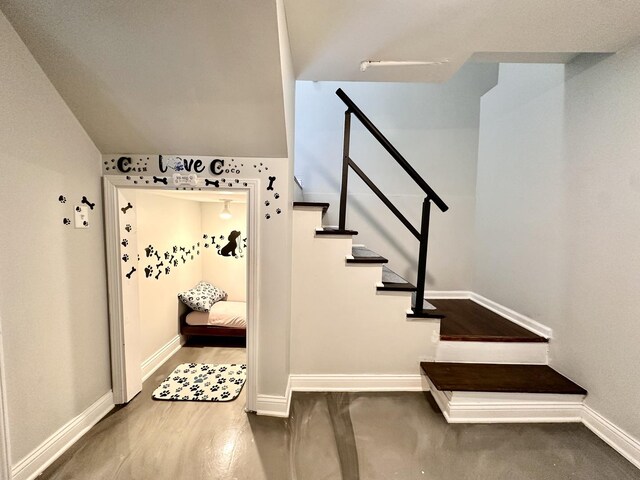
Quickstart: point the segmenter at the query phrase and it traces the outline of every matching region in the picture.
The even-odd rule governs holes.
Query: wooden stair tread
[[[457,341],[508,342],[548,342],[548,339],[538,335],[506,319],[471,300],[465,299],[428,299],[430,303],[447,318],[441,322],[440,340]]]
[[[322,208],[323,215],[327,211],[330,205],[329,203],[319,202],[312,202],[297,201],[293,202],[293,204],[294,209],[297,207],[301,207]]]
[[[407,314],[407,318],[428,318],[441,319],[445,317],[444,313],[443,313],[436,309],[423,309],[422,311],[418,312],[414,310]]]
[[[468,391],[518,393],[580,394],[585,396],[587,391],[547,365],[491,364],[456,363],[434,362],[421,362],[420,366],[436,388],[441,391]]]
[[[347,229],[341,230],[336,227],[324,227],[320,230],[316,230],[316,235],[328,235],[351,236],[359,234],[357,231]]]
[[[364,247],[358,247],[354,246],[352,249],[352,259],[347,259],[347,263],[386,263],[389,261],[387,259],[368,249]]]
[[[416,287],[397,274],[387,267],[383,265],[382,278],[382,286],[378,286],[377,289],[379,291],[402,291],[411,292],[415,291]]]

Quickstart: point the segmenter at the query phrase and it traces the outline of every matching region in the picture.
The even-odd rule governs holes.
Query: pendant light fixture
[[[224,204],[224,206],[222,210],[219,215],[221,219],[230,219],[232,216],[229,207],[231,200],[223,200]]]

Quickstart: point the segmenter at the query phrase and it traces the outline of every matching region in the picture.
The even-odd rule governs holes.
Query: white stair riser
[[[449,392],[437,390],[427,377],[426,382],[435,400],[448,423],[556,423],[581,422],[584,395],[543,394],[529,393],[465,392]]]
[[[436,361],[441,362],[476,363],[534,364],[548,364],[548,343],[542,342],[481,342],[447,341],[438,341],[436,352]]]

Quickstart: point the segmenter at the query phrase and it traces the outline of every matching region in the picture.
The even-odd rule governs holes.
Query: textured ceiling
[[[640,37],[640,0],[463,0],[285,0],[294,65],[297,77],[304,80],[385,81],[441,82],[447,80],[476,52],[491,52],[475,58],[504,58],[556,62],[560,59],[569,59],[581,52],[613,52]],[[366,60],[410,60],[439,61],[445,59],[450,61],[442,65],[369,68],[365,73],[359,70],[360,62]],[[516,51],[518,55],[500,56]]]
[[[0,0],[0,7],[102,153],[118,152],[238,156],[286,157],[287,153],[275,0],[89,0]]]

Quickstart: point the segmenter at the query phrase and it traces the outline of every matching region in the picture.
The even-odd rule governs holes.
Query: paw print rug
[[[246,364],[210,364],[186,363],[178,366],[161,384],[152,394],[152,399],[161,400],[194,401],[227,402],[234,400],[240,393],[246,380]]]

